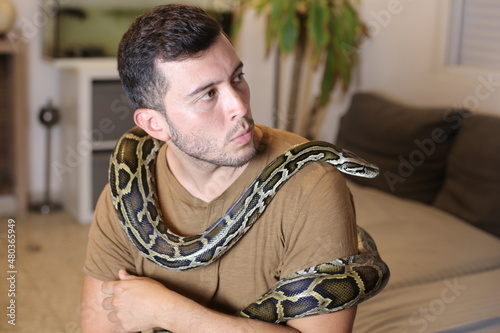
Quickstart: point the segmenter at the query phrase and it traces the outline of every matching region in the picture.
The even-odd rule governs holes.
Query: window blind
[[[453,12],[453,19],[451,32],[450,57],[450,62],[459,65],[468,65],[500,69],[500,0],[455,0]]]

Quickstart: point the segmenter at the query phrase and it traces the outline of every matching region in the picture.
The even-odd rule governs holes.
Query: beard
[[[193,159],[200,164],[208,164],[217,166],[238,168],[248,163],[256,154],[256,149],[253,140],[248,144],[236,153],[228,153],[224,149],[235,135],[244,128],[251,128],[255,125],[253,119],[242,118],[229,133],[225,136],[223,146],[219,147],[215,139],[208,139],[198,134],[201,133],[194,133],[188,137],[184,134],[180,133],[173,124],[169,121],[167,116],[167,122],[169,126],[171,134],[171,141],[179,150]]]

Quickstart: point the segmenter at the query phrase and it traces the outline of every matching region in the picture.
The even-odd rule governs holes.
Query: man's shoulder
[[[291,148],[299,144],[309,141],[309,140],[297,134],[260,125],[257,126],[263,131],[263,140],[267,157],[267,162],[271,161]],[[293,177],[294,181],[306,181],[307,183],[311,183],[315,180],[321,179],[324,177],[333,178],[336,182],[339,178],[343,178],[338,170],[331,165],[325,162],[320,162],[316,163],[311,163],[295,176]]]
[[[263,133],[261,140],[261,146],[265,147],[265,149],[271,152],[271,155],[278,155],[283,153],[294,146],[309,140],[297,134],[278,129],[272,128],[262,125],[258,125],[258,127]]]

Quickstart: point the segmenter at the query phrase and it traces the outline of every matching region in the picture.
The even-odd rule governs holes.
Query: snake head
[[[359,177],[368,178],[375,178],[379,173],[379,167],[367,162],[365,163],[356,162],[346,163],[339,168],[342,172],[350,175]]]
[[[342,155],[345,160],[345,163],[338,167],[341,172],[354,176],[368,178],[375,178],[379,173],[379,168],[375,165],[369,162],[348,150],[342,149]]]

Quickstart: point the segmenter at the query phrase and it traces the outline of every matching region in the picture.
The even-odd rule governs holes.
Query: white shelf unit
[[[65,209],[81,223],[86,224],[92,221],[96,197],[96,193],[100,193],[107,178],[107,163],[105,159],[124,130],[133,126],[132,111],[122,91],[116,89],[107,96],[106,92],[100,93],[101,97],[111,99],[103,108],[96,110],[94,98],[96,97],[96,83],[111,82],[118,86],[119,79],[115,59],[71,59],[55,61],[55,65],[60,69],[61,115],[62,157],[56,173],[62,182],[62,203]],[[94,173],[93,167],[96,163],[102,167]],[[117,124],[116,117],[122,118],[123,123]]]

